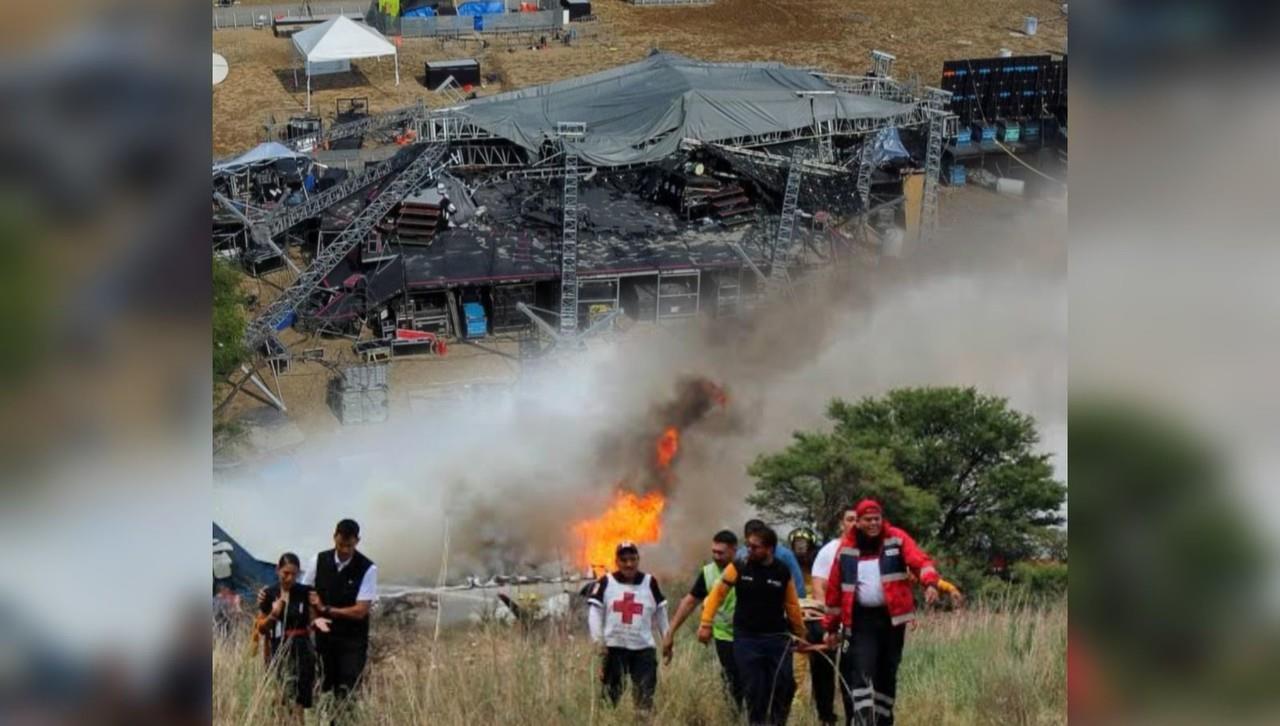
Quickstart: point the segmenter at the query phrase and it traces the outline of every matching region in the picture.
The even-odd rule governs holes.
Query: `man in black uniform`
[[[322,692],[332,691],[341,702],[349,698],[358,683],[366,664],[369,639],[369,613],[376,596],[377,566],[356,549],[359,539],[359,526],[354,520],[344,519],[337,524],[333,538],[334,548],[318,553],[300,583],[312,587],[310,602],[318,611],[318,616],[331,619],[330,633],[316,633],[316,647],[323,669]]]
[[[704,645],[712,639],[715,616],[730,591],[735,594],[733,621],[734,655],[738,675],[742,683],[750,723],[754,725],[784,726],[788,718],[795,687],[792,663],[792,640],[802,644],[797,650],[809,652],[804,623],[790,568],[774,555],[778,544],[776,532],[767,527],[757,527],[747,535],[747,558],[730,563],[704,601],[698,638]]]

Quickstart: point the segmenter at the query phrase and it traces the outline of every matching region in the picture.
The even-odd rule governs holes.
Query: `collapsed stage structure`
[[[591,75],[430,109],[419,105],[299,134],[214,166],[214,246],[237,256],[253,272],[287,263],[296,275],[277,299],[260,311],[245,333],[249,348],[278,359],[290,356],[276,335],[293,324],[363,337],[357,348],[373,355],[440,349],[440,341],[530,328],[557,339],[603,326],[620,314],[657,323],[706,313],[733,316],[812,266],[832,264],[867,244],[866,225],[876,207],[900,207],[906,173],[924,171],[919,227],[925,235],[935,224],[942,143],[955,132],[946,91],[910,87],[892,78],[892,55],[876,52],[868,76],[846,76],[770,63],[708,63],[666,53]],[[353,170],[319,162],[329,146],[360,147],[373,161]],[[315,251],[305,269],[289,259],[293,243]],[[378,150],[368,148],[379,137],[396,142]]]

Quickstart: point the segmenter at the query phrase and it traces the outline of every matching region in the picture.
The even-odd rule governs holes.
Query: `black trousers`
[[[789,646],[789,636],[785,633],[753,635],[735,632],[734,651],[739,677],[742,682],[750,724],[771,726],[786,724],[795,690],[795,685],[791,650]]]
[[[847,652],[842,657],[841,666],[848,688],[841,688],[845,707],[846,723],[861,726],[892,726],[894,719],[893,713],[896,694],[896,681],[905,641],[906,624],[893,626],[886,607],[868,608],[856,607],[853,616],[853,630]]]
[[[286,699],[306,709],[313,706],[316,654],[308,636],[294,636],[281,641],[272,638],[268,643],[271,661],[280,661],[275,665],[277,676],[283,681]]]
[[[657,664],[656,649],[652,648],[637,650],[610,647],[604,659],[601,678],[605,697],[615,706],[618,702],[625,687],[625,678],[629,675],[632,683],[633,695],[637,708],[641,710],[651,710],[657,681]]]
[[[325,692],[333,692],[338,699],[345,700],[351,697],[357,686],[366,666],[368,650],[368,640],[361,638],[337,638],[330,636],[317,636],[316,649],[321,661],[323,676],[321,690]]]
[[[716,652],[721,668],[721,674],[727,691],[731,699],[735,709],[741,710],[744,700],[744,694],[742,681],[738,674],[734,653],[734,641],[715,639],[714,641]]]
[[[809,654],[809,671],[812,697],[819,720],[822,724],[834,724],[837,720],[834,703],[836,690],[835,652],[818,651]],[[807,640],[811,643],[823,643],[825,632],[819,622],[810,621],[807,625]]]

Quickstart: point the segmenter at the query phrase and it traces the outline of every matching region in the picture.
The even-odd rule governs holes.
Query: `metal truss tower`
[[[951,93],[940,89],[926,88],[926,109],[929,115],[926,148],[925,173],[920,231],[921,239],[929,239],[936,230],[938,223],[938,200],[941,175],[942,147],[946,138],[955,134],[958,118],[949,112]]]
[[[564,156],[563,213],[561,291],[559,326],[560,334],[567,336],[577,332],[578,324],[577,310],[578,306],[577,253],[579,171],[578,166],[579,157],[576,145],[571,141],[583,138],[586,133],[586,123],[570,122],[558,122],[557,135],[561,140]]]
[[[861,213],[865,215],[870,207],[870,199],[871,179],[873,171],[872,156],[872,137],[864,135],[859,154],[859,162],[856,184],[856,189],[861,209]]]
[[[767,286],[770,293],[776,292],[788,283],[787,266],[790,259],[795,218],[797,213],[800,185],[803,174],[800,162],[802,153],[798,147],[794,152],[788,171],[778,229],[773,251],[770,273]]]

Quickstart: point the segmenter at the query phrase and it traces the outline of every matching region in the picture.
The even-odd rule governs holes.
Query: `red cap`
[[[855,507],[855,512],[856,516],[860,517],[868,513],[873,512],[882,513],[882,507],[877,501],[869,498],[859,501]]]

